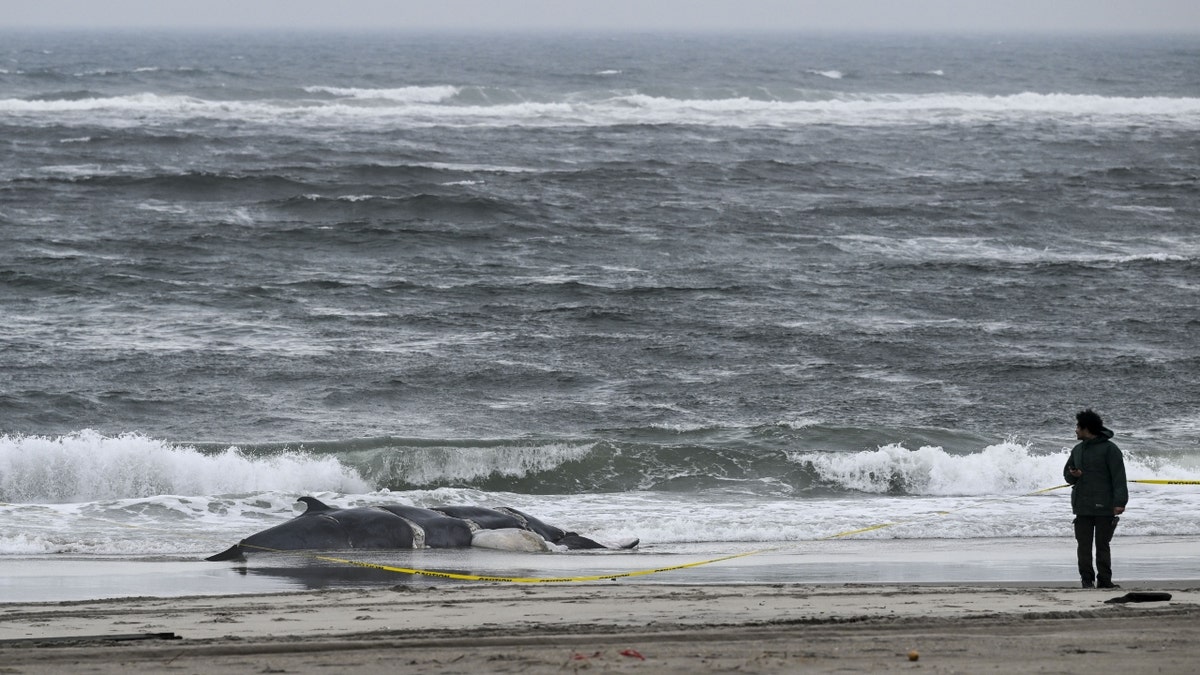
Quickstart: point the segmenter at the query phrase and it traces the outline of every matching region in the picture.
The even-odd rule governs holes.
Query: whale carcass
[[[568,532],[515,509],[506,507],[491,508],[476,506],[440,506],[429,509],[406,505],[387,505],[345,508],[328,505],[315,498],[306,496],[297,500],[306,506],[305,512],[283,523],[251,535],[222,552],[205,559],[211,561],[244,560],[246,553],[309,550],[327,551],[353,549],[365,550],[480,547],[519,550],[589,549],[634,548],[639,542],[635,539],[610,546],[573,532]]]

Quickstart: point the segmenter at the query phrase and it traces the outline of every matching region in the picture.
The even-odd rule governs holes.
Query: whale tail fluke
[[[639,545],[640,540],[636,538],[623,540],[617,542],[603,543],[597,541],[572,532],[567,532],[565,536],[553,542],[572,550],[603,549],[626,550],[635,549]]]
[[[236,544],[224,551],[216,554],[205,559],[207,561],[228,561],[232,560],[241,561],[245,561],[245,557],[241,546]]]
[[[553,542],[572,550],[601,549],[608,547],[589,538],[577,534],[573,532],[568,532],[563,536]]]

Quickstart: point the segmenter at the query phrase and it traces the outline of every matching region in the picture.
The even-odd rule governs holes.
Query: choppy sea
[[[1069,494],[1058,486],[1078,409],[1095,407],[1117,433],[1132,480],[1200,480],[1200,37],[713,35],[3,33],[0,40],[0,560],[54,555],[195,560],[292,515],[295,497],[310,494],[340,505],[394,502],[508,504],[596,538],[640,537],[644,550],[716,555],[740,546],[806,543],[889,522],[852,537],[894,540],[1069,537]],[[1200,486],[1135,483],[1120,533],[1155,537],[1200,536]]]

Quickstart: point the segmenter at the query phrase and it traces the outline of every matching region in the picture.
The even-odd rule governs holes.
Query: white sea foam
[[[611,493],[540,495],[452,488],[398,492],[372,491],[358,476],[331,458],[291,453],[258,458],[244,456],[233,447],[214,455],[136,435],[110,437],[87,431],[58,438],[0,436],[0,555],[67,553],[86,555],[194,555],[214,553],[246,535],[284,521],[302,511],[294,501],[307,493],[339,507],[397,503],[428,507],[444,504],[511,505],[553,524],[606,541],[638,536],[648,548],[699,544],[716,551],[741,542],[802,546],[803,542],[834,537],[894,539],[1069,536],[1069,490],[1061,489],[1066,447],[1045,454],[1017,441],[1003,441],[976,452],[954,453],[939,447],[907,448],[898,443],[860,452],[793,452],[787,458],[844,494],[826,497],[780,497],[787,491],[747,492],[734,480],[725,487],[685,494],[639,490]],[[469,480],[485,475],[528,476],[587,456],[593,444],[544,443],[508,446],[407,448],[386,457],[386,472],[402,471],[410,480]],[[1191,486],[1130,483],[1131,506],[1121,525],[1125,535],[1200,535],[1200,491]],[[1126,465],[1130,479],[1200,480],[1200,467],[1173,458],[1126,451]]]
[[[1177,210],[1172,207],[1161,207],[1141,205],[1113,205],[1109,207],[1111,210],[1144,214],[1173,214]]]
[[[876,450],[853,453],[794,453],[788,457],[791,461],[813,467],[821,478],[841,487],[876,494],[886,494],[901,491],[907,494],[937,496],[1007,494],[1035,491],[1060,482],[1067,450],[1052,454],[1036,454],[1025,444],[1007,441],[984,448],[982,452],[962,455],[952,454],[939,447],[922,447],[912,451],[899,444],[887,445]],[[1126,452],[1127,472],[1131,478],[1153,479],[1170,477],[1189,480],[1200,478],[1200,472],[1152,457],[1143,458],[1135,453]]]
[[[307,308],[309,315],[314,316],[345,317],[383,318],[391,316],[391,313],[384,311],[357,310],[340,307],[312,306]]]
[[[782,420],[776,423],[778,426],[789,429],[798,430],[813,427],[824,423],[824,420],[819,418],[805,417],[801,416],[793,419],[786,420]]]
[[[178,215],[189,213],[190,209],[180,204],[168,203],[157,200],[153,200],[140,203],[135,207],[139,210]]]
[[[86,177],[94,175],[103,171],[100,165],[92,164],[85,165],[47,165],[38,168],[40,172],[46,174],[65,176],[75,178]]]
[[[96,97],[76,99],[50,99],[46,100],[0,99],[0,113],[61,113],[87,111],[118,111],[168,114],[218,107],[222,104],[185,96],[161,96],[150,92],[131,95],[108,97]]]
[[[364,490],[368,487],[356,473],[329,457],[312,457],[293,453],[261,458],[246,457],[233,446],[218,454],[205,454],[185,446],[178,446],[136,434],[108,437],[90,430],[59,437],[25,436],[0,436],[0,501],[31,503],[79,502],[170,494],[209,495],[278,489],[293,490]]]
[[[326,93],[336,96],[357,99],[376,99],[390,101],[413,103],[438,103],[456,96],[461,90],[457,87],[445,85],[441,86],[414,86],[386,89],[352,88],[325,86],[308,86],[303,89],[310,93]]]
[[[1038,456],[1020,443],[1004,442],[969,455],[955,456],[933,447],[911,451],[895,445],[814,462],[815,457],[798,452],[792,460],[822,465],[822,477],[864,487],[863,495],[822,498],[775,498],[720,491],[685,494],[644,491],[599,494],[537,495],[452,488],[398,492],[350,490],[292,489],[191,496],[165,495],[56,504],[0,504],[0,555],[67,553],[91,555],[208,555],[247,535],[282,522],[303,511],[294,500],[308,493],[334,506],[348,507],[395,503],[427,507],[448,504],[516,507],[549,523],[607,542],[638,536],[644,549],[668,551],[681,546],[722,553],[743,543],[803,548],[805,542],[846,536],[861,539],[926,539],[1070,537],[1069,490],[1059,489],[1064,452]],[[1200,506],[1200,491],[1191,486],[1130,484],[1130,509],[1122,519],[1121,535],[1200,535],[1200,522],[1193,515]],[[1186,468],[1168,459],[1129,456],[1126,461],[1131,478],[1200,479],[1200,467]],[[885,495],[898,477],[925,494]],[[273,479],[276,484],[287,483],[286,476]]]
[[[1058,456],[1033,456],[1027,447],[1014,443],[1004,443],[986,448],[982,453],[959,456],[951,455],[941,448],[927,447],[911,450],[897,444],[885,446],[873,451],[854,453],[795,453],[790,456],[791,461],[813,467],[821,478],[842,487],[867,493],[884,494],[899,492],[921,495],[977,495],[992,492],[1030,491],[1044,487],[1059,474],[1064,460]]]
[[[994,261],[1018,264],[1055,263],[1126,263],[1140,261],[1172,262],[1200,259],[1200,239],[1188,239],[1176,237],[1149,238],[1139,237],[1129,241],[1090,241],[1086,247],[1046,246],[1021,246],[1001,238],[979,237],[919,237],[897,238],[872,235],[841,235],[830,240],[837,245],[845,243],[845,248],[859,254],[876,254],[892,260],[900,259],[924,262],[944,262]]]
[[[490,105],[448,105],[454,86],[374,90],[324,87],[319,90],[342,92],[337,99],[326,101],[247,100],[215,101],[186,96],[144,94],[71,100],[0,99],[0,116],[23,116],[23,123],[108,125],[122,127],[195,118],[230,120],[261,124],[326,125],[333,122],[374,127],[379,125],[440,126],[602,126],[620,124],[680,124],[741,127],[821,124],[856,125],[952,123],[1016,123],[1042,119],[1067,124],[1127,126],[1132,123],[1170,123],[1200,127],[1200,97],[1116,97],[1089,95],[1026,93],[993,96],[978,94],[843,94],[820,100],[763,100],[741,97],[714,99],[679,99],[632,93],[594,101],[573,100],[509,103]]]
[[[249,211],[244,207],[236,207],[227,212],[226,216],[227,222],[231,222],[235,224],[246,226],[254,224],[255,220]]]
[[[515,173],[543,173],[547,170],[540,168],[515,166],[468,163],[426,162],[422,163],[414,163],[408,166],[429,168],[440,170],[482,172]]]

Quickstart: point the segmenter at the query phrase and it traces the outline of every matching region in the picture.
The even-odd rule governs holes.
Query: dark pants
[[[1114,516],[1076,516],[1074,523],[1075,536],[1078,546],[1077,550],[1078,568],[1082,581],[1091,583],[1096,582],[1103,584],[1111,583],[1112,577],[1110,543],[1113,537],[1119,518]],[[1095,553],[1096,571],[1092,565],[1092,552],[1093,540],[1095,544]]]

